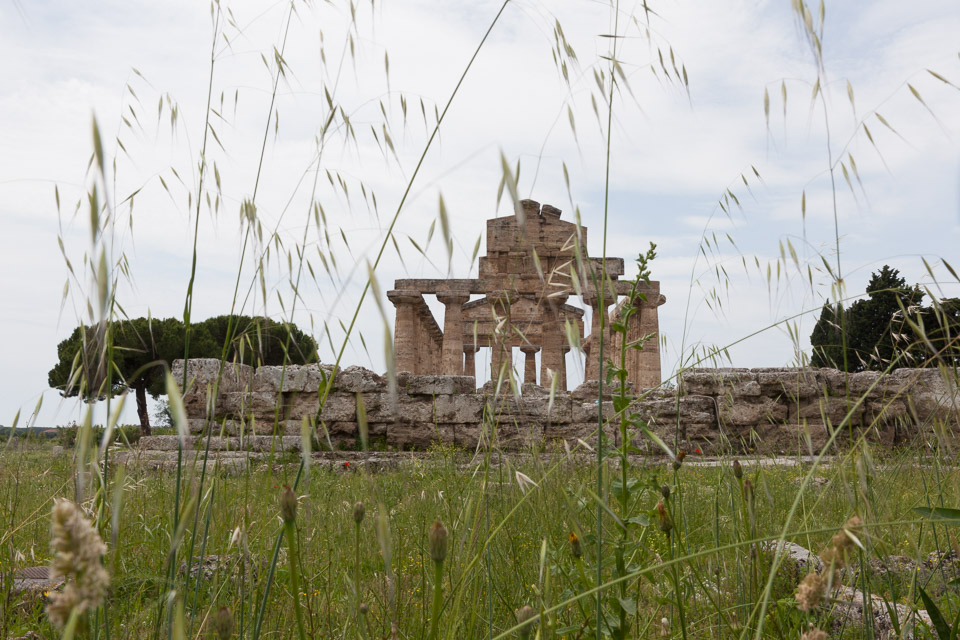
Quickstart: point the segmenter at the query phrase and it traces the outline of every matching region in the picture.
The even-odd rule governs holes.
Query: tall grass
[[[868,606],[859,618],[842,615],[842,602],[834,593],[807,612],[797,609],[796,588],[803,576],[775,543],[791,539],[815,551],[855,540],[856,557],[836,579],[887,599],[895,633],[907,632],[898,602],[952,619],[960,609],[955,584],[958,567],[945,553],[956,546],[957,470],[951,445],[957,424],[937,425],[941,433],[901,451],[882,452],[847,423],[867,395],[851,395],[848,413],[810,463],[734,464],[732,444],[716,466],[697,466],[677,423],[672,443],[656,436],[635,412],[635,403],[651,393],[628,386],[625,354],[657,336],[628,343],[626,327],[639,287],[611,329],[622,334],[616,354],[602,337],[591,353],[600,363],[598,430],[574,449],[537,449],[531,457],[508,455],[499,445],[500,408],[520,395],[514,370],[493,371],[495,396],[485,411],[476,452],[437,449],[388,474],[312,472],[309,445],[296,460],[274,452],[262,467],[250,464],[239,477],[228,475],[209,454],[212,436],[226,431],[209,406],[202,449],[180,448],[173,478],[107,464],[124,398],[112,399],[112,323],[125,314],[117,292],[132,273],[116,229],[133,217],[133,195],[117,201],[115,169],[96,123],[88,206],[92,239],[80,273],[68,261],[73,286],[87,301],[84,322],[99,329],[75,366],[74,383],[107,396],[109,421],[100,443],[93,442],[92,412],[87,411],[73,457],[51,460],[43,449],[0,453],[0,497],[5,508],[0,577],[5,598],[2,635],[37,629],[51,638],[61,635],[40,615],[39,604],[20,606],[12,595],[13,568],[49,560],[45,546],[51,497],[72,493],[109,546],[105,563],[115,585],[106,602],[62,634],[100,638],[188,637],[294,638],[485,638],[796,637],[816,627],[850,637],[878,637],[876,612]],[[271,84],[253,190],[240,206],[243,240],[231,300],[231,313],[253,308],[268,314],[267,270],[280,270],[290,290],[276,293],[284,321],[292,321],[321,268],[309,258],[315,233],[320,263],[341,299],[353,274],[364,274],[359,300],[339,321],[339,339],[326,321],[315,329],[341,364],[369,293],[379,310],[390,385],[396,384],[389,323],[381,295],[382,259],[392,247],[404,259],[396,235],[425,161],[488,39],[507,17],[505,0],[494,15],[431,126],[420,102],[426,136],[370,263],[338,257],[331,241],[330,203],[320,197],[322,170],[335,191],[349,199],[347,183],[325,159],[331,144],[357,144],[357,122],[338,100],[339,75],[354,62],[360,27],[354,3],[340,59],[323,62],[330,78],[308,174],[313,178],[298,241],[276,227],[266,233],[258,213],[260,179],[270,138],[279,126],[275,98],[294,73],[284,59],[291,23],[305,7],[291,3],[268,65]],[[658,78],[690,94],[686,69],[649,30],[650,9],[645,2],[634,15],[610,6],[609,51],[589,64],[597,86],[589,88],[603,142],[606,172],[601,260],[607,262],[612,134],[624,95],[632,95],[622,43],[639,34],[659,59]],[[219,46],[244,36],[228,8],[215,1],[202,140],[188,200],[194,247],[183,312],[188,359],[204,202],[212,214],[224,202],[220,172],[212,150],[224,108],[215,106]],[[826,101],[822,47],[824,15],[796,1],[799,30],[811,45],[816,75],[812,98],[823,106],[827,166],[834,195],[836,267],[822,260],[833,281],[833,301],[845,301],[835,174],[839,170],[852,190],[853,155],[834,152]],[[546,298],[555,282],[606,295],[605,268],[594,274],[584,248],[577,245],[570,263],[543,275]],[[557,67],[572,92],[581,62],[558,21],[553,29]],[[730,345],[689,350],[684,327],[679,370],[725,361]],[[190,384],[186,369],[182,380],[167,380],[176,433],[188,432],[181,397]],[[371,127],[384,159],[402,168],[385,108],[380,129]],[[518,172],[502,157],[502,188],[520,216]],[[636,286],[657,273],[653,246],[637,260]],[[305,424],[304,442],[331,440],[318,414]],[[438,218],[448,254],[455,238],[441,199]],[[776,269],[806,271],[791,244]],[[639,441],[652,441],[668,462],[637,456]],[[730,186],[716,204],[725,214],[740,201]],[[700,252],[709,261],[718,240],[705,229]],[[159,104],[176,130],[179,107],[169,98]],[[320,388],[321,408],[336,384],[337,367]],[[894,555],[913,559],[908,571],[886,570]],[[928,362],[955,376],[951,364],[932,351]],[[257,335],[228,337],[255,349]],[[360,181],[364,202],[378,209],[375,197]],[[863,519],[863,528],[842,529],[854,514]],[[796,336],[793,317],[767,327],[785,326]],[[604,438],[610,426],[618,433],[619,445]],[[760,175],[736,176],[748,188]],[[602,413],[608,396],[613,396],[613,415]],[[278,404],[273,434],[283,432]],[[399,93],[406,127],[408,96]],[[856,131],[873,141],[863,119]],[[229,344],[224,344],[220,375],[224,373]],[[504,318],[498,330],[516,331]],[[718,289],[727,284],[717,268]]]

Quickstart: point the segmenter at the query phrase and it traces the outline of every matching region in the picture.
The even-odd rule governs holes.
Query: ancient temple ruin
[[[561,219],[561,209],[524,199],[515,215],[487,220],[486,255],[480,258],[478,279],[399,279],[387,296],[396,308],[394,355],[397,370],[414,374],[475,375],[475,356],[481,348],[489,348],[491,377],[495,378],[513,371],[513,346],[524,354],[521,382],[550,387],[556,375],[559,389],[567,389],[565,354],[578,344],[586,350],[586,381],[599,378],[599,359],[591,352],[600,341],[601,318],[629,292],[633,283],[618,280],[624,273],[624,259],[587,257],[587,228]],[[666,302],[655,280],[638,288],[644,296],[639,313],[632,315],[627,340],[653,334],[641,351],[629,351],[628,379],[640,388],[654,388],[661,383],[658,306]],[[566,302],[578,294],[592,311],[592,335],[584,336],[583,310]],[[444,305],[443,329],[433,316],[424,295],[435,295]],[[605,354],[614,353],[607,321],[604,334]],[[536,362],[537,351],[541,353],[538,379]]]

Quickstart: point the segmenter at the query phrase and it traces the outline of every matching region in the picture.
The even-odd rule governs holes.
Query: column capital
[[[437,299],[444,304],[463,304],[469,301],[470,294],[458,291],[441,291],[436,294]]]
[[[394,305],[409,304],[415,304],[423,299],[421,292],[411,289],[402,289],[398,290],[391,290],[386,293],[387,297]]]
[[[584,303],[594,308],[598,306],[600,302],[598,292],[593,290],[583,292],[583,297]],[[606,291],[603,300],[604,306],[609,306],[618,303],[618,294],[614,291]]]
[[[541,348],[539,346],[527,345],[523,345],[519,347],[521,352],[528,354],[534,354],[540,351]]]
[[[643,308],[648,309],[654,309],[666,303],[666,297],[662,294],[656,294],[656,296],[644,300],[638,296],[634,303],[634,307],[639,309]]]

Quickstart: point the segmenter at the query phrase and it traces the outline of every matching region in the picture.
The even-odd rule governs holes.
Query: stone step
[[[241,450],[263,452],[271,452],[300,451],[302,442],[300,436],[278,436],[248,435],[242,438],[213,436],[209,438],[209,451],[237,451]],[[138,446],[141,451],[177,451],[180,437],[173,435],[164,436],[146,436],[139,439]],[[208,444],[206,436],[186,436],[183,441],[185,450],[205,450]]]

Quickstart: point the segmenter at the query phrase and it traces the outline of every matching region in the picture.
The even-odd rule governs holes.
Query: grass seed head
[[[448,534],[447,530],[440,521],[435,521],[430,529],[428,537],[430,555],[433,561],[439,564],[444,562],[447,554],[447,542]]]
[[[63,627],[75,608],[81,615],[99,607],[106,595],[109,585],[109,576],[101,561],[107,550],[98,533],[74,502],[67,500],[60,500],[54,503],[51,520],[51,549],[53,553],[50,574],[50,579],[66,578],[66,585],[62,591],[51,593],[46,612],[54,626]]]
[[[665,507],[663,499],[662,499],[657,502],[658,524],[661,531],[669,535],[673,527],[673,523],[671,518]]]
[[[736,479],[742,479],[743,475],[743,470],[739,460],[734,459],[733,464],[733,474]]]
[[[519,629],[520,638],[525,639],[529,638],[532,630],[534,620],[537,616],[536,612],[530,605],[526,605],[517,612],[518,624],[524,625]]]
[[[365,508],[363,502],[359,501],[354,504],[353,510],[353,518],[355,523],[359,524],[363,521],[365,514]]]
[[[801,636],[801,640],[828,640],[829,636],[826,632],[816,627],[812,627]]]
[[[281,494],[280,507],[281,505],[281,513],[284,523],[290,524],[296,521],[297,507],[297,500],[292,488],[287,484]]]
[[[367,615],[369,611],[369,606],[365,602],[360,604],[359,611],[361,615]]]
[[[569,540],[571,553],[574,558],[578,558],[582,557],[582,548],[578,537],[575,532],[571,531],[568,538]]]
[[[685,458],[687,454],[686,450],[681,449],[677,453],[676,458],[673,462],[673,469],[678,470],[680,469]]]
[[[671,494],[671,490],[670,486],[665,484],[661,486],[660,491],[662,496],[665,500],[669,499]]]
[[[232,637],[234,628],[234,621],[230,610],[225,606],[221,606],[214,619],[214,629],[216,640],[227,640]]]
[[[819,573],[810,573],[804,577],[798,586],[795,596],[798,603],[797,607],[800,611],[807,612],[813,611],[819,607],[825,593],[826,585]]]

